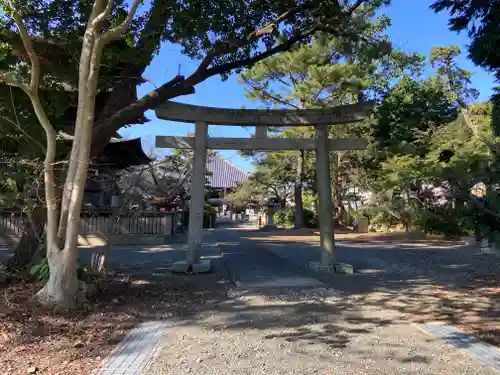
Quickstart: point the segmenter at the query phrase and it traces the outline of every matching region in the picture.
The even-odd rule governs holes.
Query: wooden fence
[[[23,219],[20,215],[16,215],[10,212],[6,212],[0,211],[0,237],[5,236],[20,236],[23,231]]]
[[[100,235],[107,234],[111,228],[110,226],[113,220],[113,233],[119,235],[133,235],[170,236],[175,235],[177,231],[182,229],[182,225],[179,226],[182,220],[182,212],[150,212],[132,213],[118,216],[113,216],[110,212],[100,211],[93,212],[83,211],[80,224],[80,235],[86,236],[91,235]],[[20,236],[23,231],[23,217],[16,213],[0,211],[0,237],[9,236]]]
[[[149,235],[170,236],[174,234],[177,215],[171,213],[159,215],[122,215],[118,217],[108,216],[82,216],[80,224],[80,235],[106,234],[111,229],[113,234],[122,235]],[[111,228],[111,223],[114,226]]]

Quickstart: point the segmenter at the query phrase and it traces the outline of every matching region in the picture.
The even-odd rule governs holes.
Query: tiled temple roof
[[[217,155],[212,157],[207,158],[206,169],[213,173],[207,177],[211,187],[216,189],[233,188],[248,178],[248,173],[239,168],[230,161],[225,159]]]

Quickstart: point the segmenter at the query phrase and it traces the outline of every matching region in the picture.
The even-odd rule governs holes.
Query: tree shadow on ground
[[[31,365],[36,366],[40,373],[55,373],[56,369],[58,374],[89,374],[112,348],[122,340],[127,331],[145,321],[171,319],[183,319],[194,316],[226,298],[227,286],[223,283],[219,283],[221,277],[199,275],[191,277],[178,277],[162,269],[155,270],[150,267],[139,269],[137,267],[123,268],[119,272],[108,276],[106,280],[100,280],[86,305],[70,313],[50,310],[37,304],[33,297],[42,286],[38,283],[19,282],[0,290],[0,353],[0,367],[12,374],[24,374]]]
[[[344,302],[371,309],[382,309],[396,313],[399,321],[410,323],[440,322],[454,325],[461,329],[474,334],[484,341],[500,346],[500,264],[500,259],[494,255],[481,254],[478,250],[467,248],[454,242],[442,241],[368,241],[364,239],[343,240],[337,241],[338,260],[354,265],[356,275],[326,275],[318,274],[305,268],[310,261],[318,261],[321,257],[321,251],[319,247],[298,240],[290,241],[273,241],[266,240],[266,234],[260,233],[258,239],[242,233],[242,237],[282,258],[291,265],[301,268],[306,275],[317,278],[333,289]],[[288,231],[289,236],[295,238],[301,235],[299,231]]]
[[[288,342],[295,342],[302,341],[308,344],[325,344],[331,349],[345,349],[349,344],[351,338],[369,334],[374,330],[394,323],[394,320],[374,316],[368,317],[363,314],[359,307],[349,301],[336,300],[335,303],[325,302],[325,297],[332,294],[328,289],[261,289],[258,293],[249,291],[217,305],[210,314],[214,319],[199,319],[195,321],[209,330],[233,330],[243,332],[250,330],[256,330],[265,332],[261,339],[266,340],[282,339]],[[185,321],[189,326],[193,321]]]

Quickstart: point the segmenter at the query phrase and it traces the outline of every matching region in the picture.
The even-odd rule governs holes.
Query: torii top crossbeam
[[[362,121],[373,110],[374,102],[370,101],[361,103],[318,109],[299,109],[295,110],[275,109],[240,109],[218,108],[193,105],[168,101],[155,109],[156,115],[159,119],[191,123],[204,122],[208,124],[223,125],[276,126],[284,126],[325,125],[351,123]]]

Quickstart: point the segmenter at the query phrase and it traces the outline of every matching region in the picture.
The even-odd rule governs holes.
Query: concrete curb
[[[500,349],[492,345],[483,342],[471,335],[459,330],[451,325],[436,323],[428,324],[417,325],[418,328],[426,333],[445,341],[451,344],[455,347],[463,351],[468,355],[477,360],[490,367],[500,371]]]

